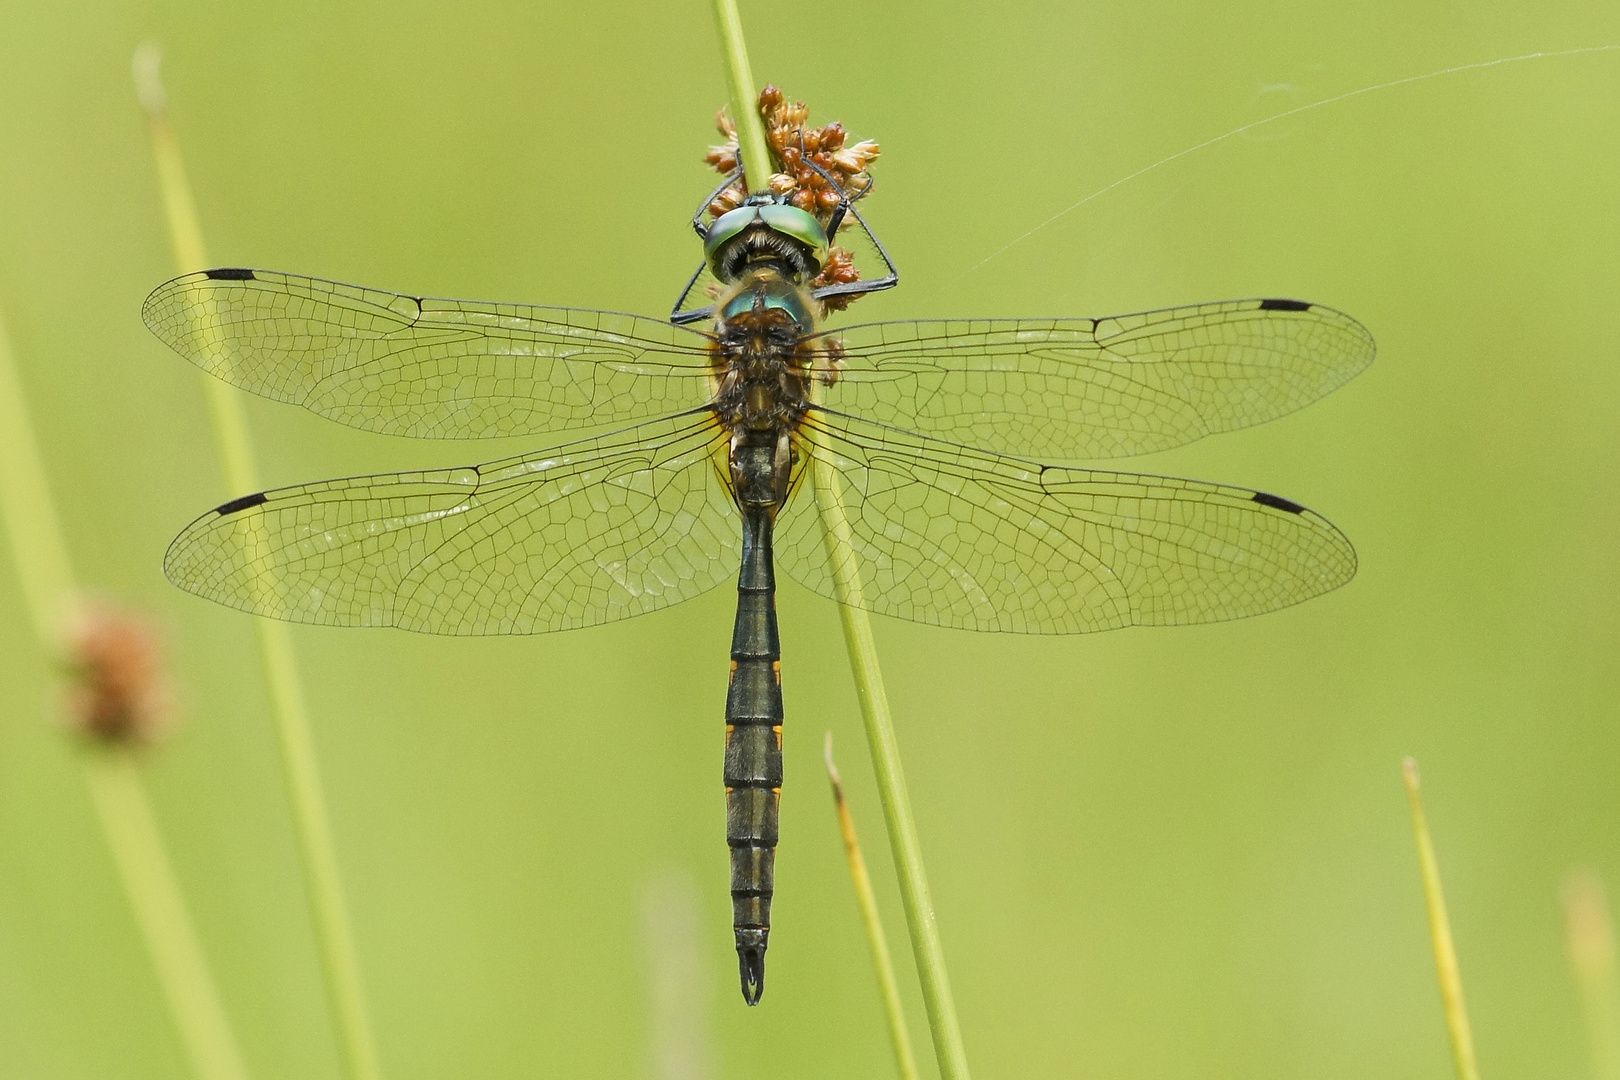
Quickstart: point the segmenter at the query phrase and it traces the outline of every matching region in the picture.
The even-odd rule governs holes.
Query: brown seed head
[[[864,172],[867,166],[879,156],[880,150],[877,143],[871,139],[840,149],[835,149],[830,158],[838,170],[852,176]]]
[[[733,184],[727,188],[711,202],[707,209],[713,218],[717,218],[730,211],[740,206],[746,197],[746,190],[739,184]]]
[[[729,174],[737,168],[738,145],[734,142],[724,145],[711,146],[705,156],[705,162],[717,171],[723,174]]]
[[[830,249],[828,257],[820,275],[812,281],[811,288],[816,289],[835,284],[847,284],[860,280],[859,270],[854,266],[852,254],[845,249],[835,246]],[[822,302],[829,311],[843,311],[855,300],[859,299],[858,295],[826,297]]]
[[[842,342],[836,339],[824,339],[821,359],[815,366],[816,377],[825,385],[831,386],[836,383],[845,363],[846,352]],[[828,745],[830,751],[830,739]]]
[[[880,153],[878,144],[870,139],[848,145],[846,129],[836,121],[819,128],[806,128],[810,108],[803,102],[789,102],[778,88],[770,84],[760,94],[758,107],[766,128],[766,136],[773,163],[778,169],[769,182],[771,191],[778,196],[792,194],[791,203],[814,214],[826,224],[838,201],[825,179],[811,164],[826,172],[849,196],[857,197],[871,186],[867,169]],[[735,127],[723,109],[717,115],[717,129],[728,139],[724,144],[709,147],[705,162],[725,175],[735,170],[740,159]],[[801,190],[813,193],[810,197],[799,197]],[[710,212],[722,204],[717,199]]]
[[[126,745],[149,745],[169,727],[173,717],[157,639],[149,624],[133,614],[93,604],[82,613],[66,637],[66,663],[71,676],[67,705],[69,725],[89,740],[105,744]]]
[[[768,84],[759,96],[758,106],[773,164],[778,168],[767,181],[770,192],[828,224],[840,201],[834,182],[851,200],[866,194],[872,183],[868,168],[881,152],[873,139],[850,143],[844,126],[836,120],[818,128],[806,128],[810,110],[804,102],[789,101],[778,87]],[[705,161],[723,175],[735,171],[740,160],[735,126],[723,109],[716,116],[717,129],[729,141],[709,148]],[[813,286],[856,282],[861,276],[849,251],[834,247]],[[740,205],[748,193],[740,182],[729,188],[709,204],[708,211],[714,219]],[[825,306],[830,310],[845,310],[858,296],[830,297]]]

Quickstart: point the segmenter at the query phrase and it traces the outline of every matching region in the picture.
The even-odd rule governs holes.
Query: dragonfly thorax
[[[808,380],[813,352],[805,339],[815,331],[814,302],[803,287],[793,284],[771,267],[753,269],[720,299],[714,334],[717,389],[712,405],[721,424],[732,434],[733,471],[739,466],[738,453],[745,446],[770,447],[775,502],[785,499],[787,474],[791,464],[791,440],[809,407]]]

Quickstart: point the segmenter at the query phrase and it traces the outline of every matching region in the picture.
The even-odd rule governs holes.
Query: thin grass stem
[[[864,925],[887,1021],[898,1074],[902,1080],[917,1080],[918,1075],[890,954],[875,896],[840,776],[833,758],[831,731],[826,734],[824,755],[853,885]]]
[[[969,1072],[935,916],[870,622],[866,612],[837,470],[818,456],[812,460],[813,479],[834,575],[844,633],[884,812],[914,956],[942,1080],[967,1080]],[[739,150],[750,192],[767,190],[770,158],[756,104],[757,98],[735,0],[715,0],[715,10],[738,132]]]
[[[40,645],[48,649],[56,647],[75,589],[60,523],[52,500],[3,318],[0,316],[0,506],[28,612]]]
[[[1407,757],[1403,764],[1403,776],[1409,799],[1425,897],[1429,927],[1443,1005],[1458,1080],[1480,1080],[1457,958],[1435,853],[1422,802],[1418,767],[1414,759]]]
[[[743,165],[746,187],[751,192],[766,192],[772,171],[763,122],[757,104],[758,89],[752,75],[736,0],[714,0],[714,9],[722,47],[733,119],[736,126],[739,146],[739,160]]]
[[[1562,893],[1571,968],[1579,993],[1592,1061],[1593,1080],[1620,1080],[1620,975],[1617,971],[1615,936],[1610,908],[1602,880],[1593,871],[1575,871],[1566,880]]]
[[[885,818],[920,984],[942,1080],[967,1080],[969,1072],[923,860],[869,618],[865,610],[861,582],[852,553],[852,536],[841,498],[841,480],[833,464],[815,456],[812,461],[816,495],[822,518],[839,601],[840,615]]]
[[[299,673],[285,625],[262,617],[253,621],[269,695],[322,966],[346,1075],[352,1080],[378,1080],[381,1076],[370,1022]],[[137,49],[134,62],[137,93],[145,110],[175,259],[182,273],[205,269],[210,265],[183,161],[166,109],[166,94],[159,78],[157,48],[149,44]],[[246,419],[235,389],[203,373],[202,382],[228,487],[235,494],[257,491],[259,486]]]
[[[131,750],[123,746],[86,747],[85,768],[90,790],[125,888],[197,1075],[210,1080],[247,1080],[248,1074],[206,961],[139,776]]]
[[[87,782],[120,878],[186,1052],[199,1080],[246,1080],[249,1076],[128,746],[89,746],[83,760]],[[38,644],[47,653],[58,651],[75,596],[74,577],[4,325],[0,317],[0,509]]]

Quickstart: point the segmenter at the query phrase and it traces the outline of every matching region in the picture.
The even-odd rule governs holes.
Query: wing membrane
[[[1327,307],[1295,301],[1241,299],[1108,318],[930,321],[870,323],[830,332],[828,338],[843,341],[843,369],[825,396],[829,407],[947,440],[1030,457],[1066,460],[1127,456],[1172,448],[1212,434],[1258,424],[1296,410],[1343,385],[1371,363],[1375,349],[1369,332],[1352,318]]]
[[[1353,577],[1357,560],[1349,541],[1323,517],[1283,499],[1240,488],[1170,478],[1043,465],[962,447],[819,410],[801,427],[801,446],[836,469],[854,541],[849,551],[864,584],[864,608],[906,620],[976,630],[1033,633],[1077,633],[1137,625],[1203,623],[1243,617],[1286,607],[1338,587]],[[838,599],[831,561],[813,495],[799,498],[780,518],[775,548],[781,567],[797,581],[823,596]]]
[[[197,520],[176,538],[165,557],[165,573],[182,588],[231,607],[294,622],[349,626],[393,626],[420,632],[462,635],[541,633],[627,618],[691,598],[735,574],[740,559],[740,532],[729,496],[715,474],[715,454],[724,454],[723,431],[704,413],[657,421],[605,436],[473,467],[341,479],[274,490],[232,501]]]
[[[158,287],[143,304],[143,320],[160,339],[211,374],[253,393],[302,406],[333,420],[363,429],[415,437],[472,438],[519,435],[631,422],[697,407],[708,398],[707,338],[693,331],[632,315],[577,309],[420,298],[271,271],[217,270],[183,276]]]

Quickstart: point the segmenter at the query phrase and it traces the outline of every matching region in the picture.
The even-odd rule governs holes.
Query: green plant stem
[[[920,847],[870,622],[864,607],[862,586],[852,552],[851,533],[841,499],[841,480],[834,465],[818,457],[812,459],[814,483],[840,603],[840,614],[886,824],[941,1080],[967,1080],[969,1072]]]
[[[200,1080],[247,1080],[248,1074],[129,749],[123,746],[92,746],[83,757],[87,783],[123,885],[187,1055]],[[0,321],[0,506],[33,628],[42,650],[52,652],[60,646],[59,634],[75,593],[74,578],[2,318]]]
[[[829,730],[825,743],[825,759],[853,886],[866,932],[895,1055],[897,1071],[902,1080],[917,1080],[917,1070],[885,934],[875,896],[843,786],[832,754],[832,734]]]
[[[1408,757],[1403,764],[1403,777],[1408,794],[1425,896],[1428,920],[1442,1001],[1458,1080],[1480,1080],[1460,973],[1435,853],[1422,802],[1417,762]]]
[[[866,614],[837,472],[827,461],[813,457],[814,484],[834,573],[846,643],[865,725],[935,1051],[942,1080],[967,1080],[969,1072],[916,830],[869,619]],[[738,134],[740,155],[751,192],[765,190],[770,168],[767,147],[735,0],[714,0]]]
[[[1576,871],[1566,880],[1562,896],[1565,915],[1570,964],[1580,996],[1595,1080],[1620,1080],[1620,976],[1617,971],[1614,929],[1605,889],[1600,878],[1593,871]]]
[[[302,866],[323,969],[346,1074],[351,1080],[379,1080],[380,1071],[366,1006],[361,978],[299,673],[285,625],[263,617],[253,622],[269,694]],[[175,135],[169,122],[155,57],[146,45],[136,55],[137,94],[145,108],[174,256],[182,274],[209,267],[197,213]],[[203,373],[201,377],[228,486],[233,495],[259,490],[248,429],[236,390]]]
[[[198,1076],[218,1080],[246,1080],[248,1074],[208,967],[129,749],[120,746],[86,747],[85,767],[91,793],[143,936]]]
[[[55,648],[75,590],[61,528],[47,485],[46,476],[12,355],[4,320],[0,317],[0,507],[29,615],[38,641],[46,649]]]
[[[745,185],[750,192],[766,192],[772,171],[763,123],[758,106],[758,91],[752,75],[738,11],[735,0],[714,0],[714,9],[723,52],[733,119],[736,126],[739,144],[739,159],[743,165]]]

